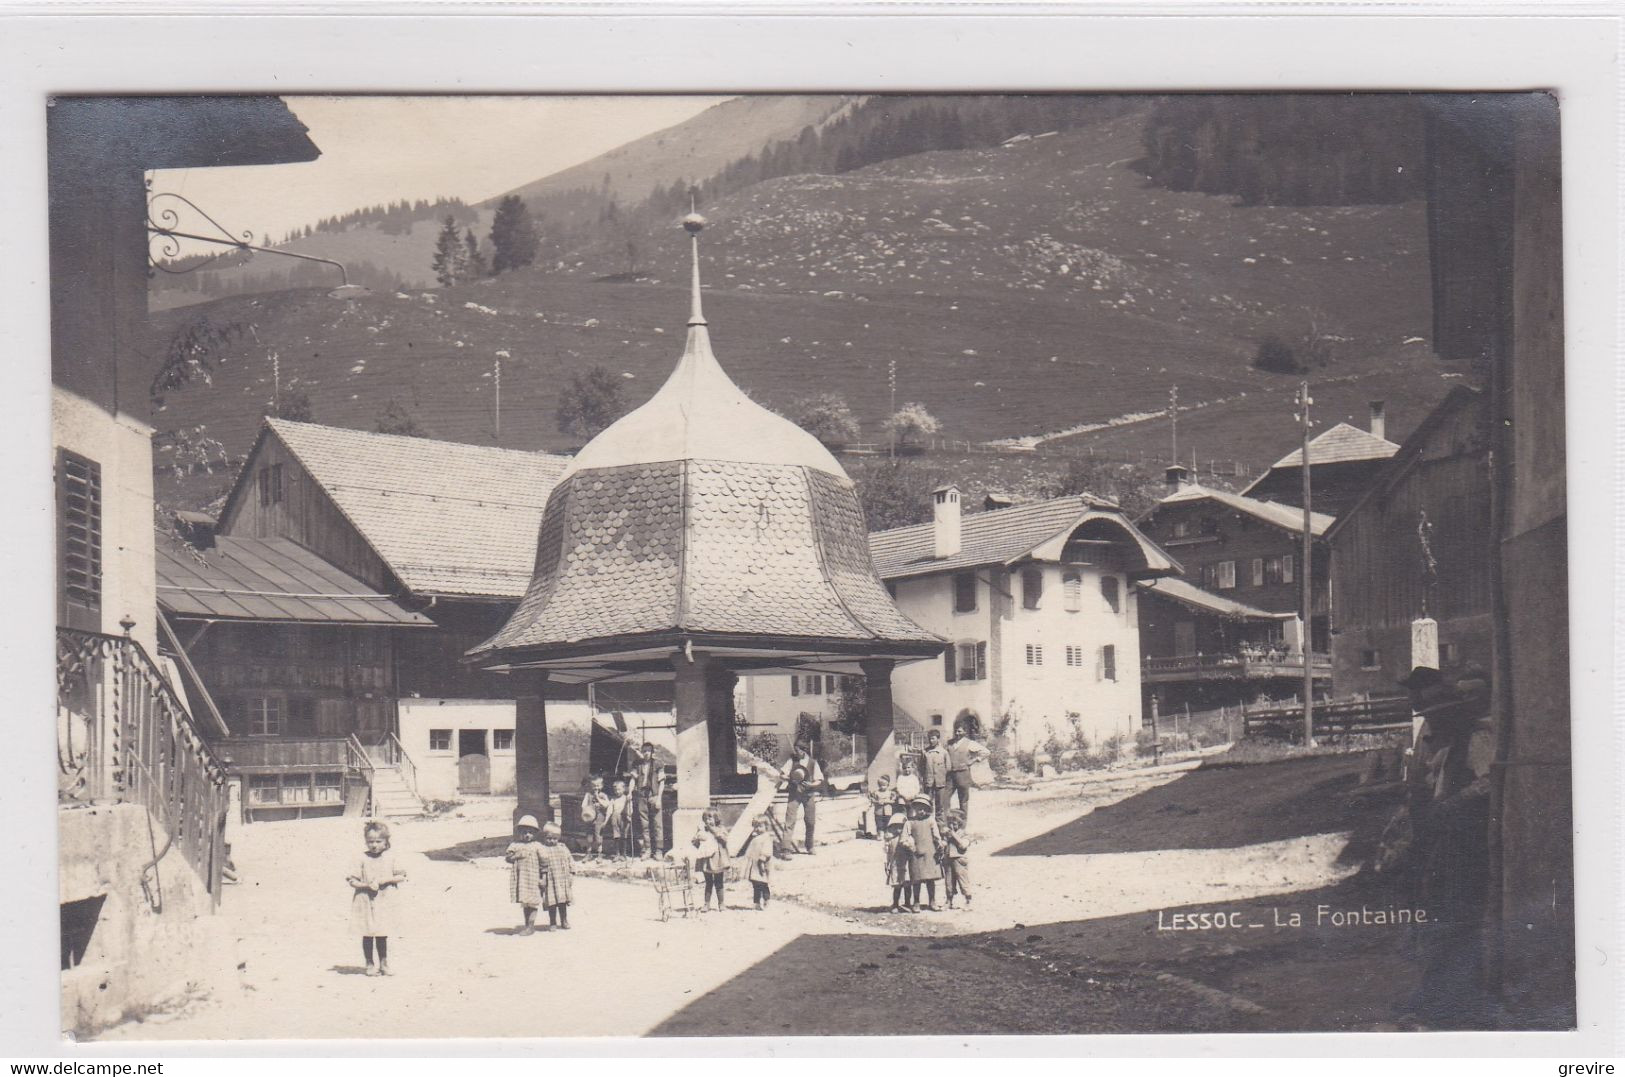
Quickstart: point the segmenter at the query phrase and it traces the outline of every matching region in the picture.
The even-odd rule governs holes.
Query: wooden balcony
[[[1160,657],[1147,657],[1142,660],[1142,682],[1149,684],[1159,684],[1214,680],[1239,680],[1302,679],[1304,672],[1303,656],[1299,654],[1261,652],[1251,653],[1227,653]],[[1317,680],[1330,680],[1333,667],[1330,654],[1311,654],[1312,676]]]

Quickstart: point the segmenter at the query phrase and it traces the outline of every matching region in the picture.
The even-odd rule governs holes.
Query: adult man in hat
[[[663,797],[665,782],[664,767],[659,764],[652,742],[645,741],[640,752],[633,757],[632,804],[633,816],[639,840],[643,846],[642,853],[650,859],[659,859],[663,850]]]
[[[804,852],[811,856],[815,853],[816,797],[825,786],[825,774],[810,743],[804,740],[796,742],[786,769],[787,780],[786,789],[788,799],[784,829],[793,848],[793,836],[798,813],[805,819],[805,839]]]
[[[920,775],[922,791],[932,799],[934,812],[938,818],[942,818],[948,810],[952,788],[950,776],[951,762],[949,751],[941,744],[941,730],[933,728],[927,731],[926,745],[922,753],[922,762]]]
[[[1408,1007],[1408,1017],[1427,1027],[1483,1028],[1488,1020],[1483,975],[1483,923],[1488,881],[1488,779],[1473,758],[1474,735],[1485,730],[1490,695],[1488,675],[1472,667],[1450,677],[1431,667],[1416,667],[1401,683],[1410,694],[1413,711],[1423,722],[1415,751],[1421,772],[1414,775],[1408,805],[1410,846],[1394,859],[1408,879],[1412,907],[1426,912],[1426,920],[1417,926],[1416,943],[1423,967],[1421,979]]]
[[[955,722],[953,736],[945,746],[949,757],[949,782],[952,792],[957,795],[959,809],[965,815],[968,826],[970,792],[976,786],[971,769],[990,755],[989,750],[976,739],[977,723],[973,716],[963,716]]]

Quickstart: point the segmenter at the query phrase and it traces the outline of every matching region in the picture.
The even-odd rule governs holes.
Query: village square
[[[746,201],[769,188],[770,209],[851,182],[842,212],[914,161],[1042,175],[1142,141],[1157,181],[1191,229],[1208,194],[1159,178],[1156,134],[1205,120],[1131,101],[918,106],[853,99],[703,183],[647,190],[639,232],[600,184],[531,198],[611,252],[617,271],[578,280],[562,256],[549,276],[536,258],[527,201],[417,211],[435,237],[436,287],[361,277],[332,237],[379,223],[338,223],[276,243],[214,238],[257,268],[284,254],[318,275],[197,299],[147,282],[213,265],[165,169],[291,168],[320,158],[320,128],[295,98],[64,99],[51,112],[58,728],[64,1030],[104,1040],[1015,1034],[1568,1028],[1573,1021],[1572,877],[1568,852],[1561,388],[1525,375],[1562,368],[1560,324],[1542,316],[1556,286],[1519,298],[1510,280],[1555,277],[1555,112],[1524,100],[1463,114],[1450,100],[1405,113],[1432,170],[1416,188],[1318,191],[1334,241],[1396,251],[1432,283],[1428,356],[1396,333],[1372,371],[1334,375],[1325,365],[1350,338],[1319,329],[1293,346],[1266,335],[1232,385],[1185,375],[1124,344],[1088,375],[1157,402],[1111,417],[1050,357],[979,413],[1055,432],[948,439],[926,407],[908,348],[928,318],[964,347],[936,369],[956,372],[933,408],[989,390],[993,346],[1042,352],[1053,308],[1014,316],[976,291],[882,290],[862,257],[817,262],[807,301],[844,305],[839,330],[895,333],[897,353],[831,361],[815,381],[833,392],[774,407],[767,355],[812,331],[800,308],[756,300],[747,256],[768,232]],[[1200,297],[1044,235],[1018,256],[1029,307],[1044,290],[1075,287],[1114,319],[1188,308]],[[518,342],[544,322],[559,339],[628,356],[621,373],[542,371]],[[919,223],[919,247],[952,273],[971,265],[987,225],[969,212]],[[383,368],[377,417],[323,412]],[[599,316],[562,315],[548,296],[612,295]],[[449,369],[475,386],[424,430]],[[425,367],[430,347],[481,351],[478,365]],[[1150,447],[1074,440],[1129,428]],[[542,392],[570,444],[545,441]],[[1411,233],[1429,221],[1426,254],[1412,259]]]

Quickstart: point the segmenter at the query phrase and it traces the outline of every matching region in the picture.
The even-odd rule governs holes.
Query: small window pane
[[[429,750],[434,751],[449,751],[451,746],[451,731],[447,729],[430,729],[429,734]]]
[[[343,777],[341,773],[333,772],[318,773],[314,777],[313,802],[321,804],[343,802]]]
[[[278,776],[274,774],[256,774],[248,776],[248,790],[250,804],[274,804],[280,802],[280,790],[281,784]]]
[[[1068,572],[1063,577],[1063,585],[1064,605],[1067,612],[1080,612],[1082,607],[1082,578],[1080,574],[1073,572]]]
[[[1105,680],[1116,681],[1115,645],[1104,645],[1102,649],[1102,673]]]
[[[959,573],[954,576],[954,612],[972,612],[977,608],[976,595],[976,577],[974,573]]]

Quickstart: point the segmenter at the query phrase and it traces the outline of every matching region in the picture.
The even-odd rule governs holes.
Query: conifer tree
[[[465,247],[466,272],[469,279],[475,279],[489,275],[485,256],[474,233],[470,227],[464,235]]]
[[[499,203],[494,216],[490,236],[492,255],[490,269],[493,274],[533,264],[539,251],[539,240],[534,220],[527,206],[517,195],[508,195]]]
[[[435,253],[431,265],[440,284],[448,287],[457,283],[466,275],[467,250],[459,233],[454,216],[447,215],[444,219],[443,226],[437,238]]]

